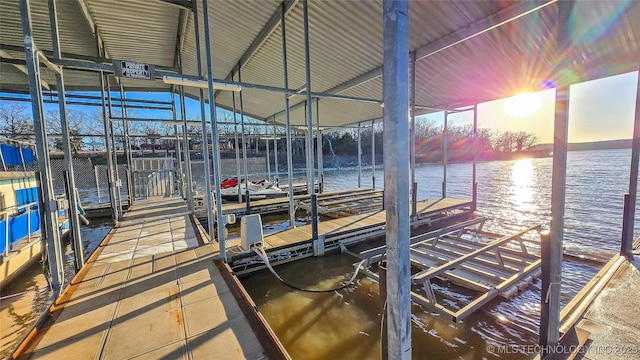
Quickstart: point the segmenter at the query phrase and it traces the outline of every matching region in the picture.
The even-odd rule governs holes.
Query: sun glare
[[[503,101],[503,111],[510,116],[516,118],[525,118],[530,116],[537,112],[542,107],[542,96],[540,92],[534,92],[532,93],[524,93],[508,98]]]

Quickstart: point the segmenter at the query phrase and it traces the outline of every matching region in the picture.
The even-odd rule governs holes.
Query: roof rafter
[[[552,0],[542,1],[518,2],[498,12],[492,14],[463,28],[457,30],[443,37],[415,50],[416,56],[416,61],[419,61],[458,44],[485,33],[526,15],[539,10],[558,1],[559,0]],[[325,91],[325,93],[338,94],[353,88],[382,76],[382,65]],[[304,100],[290,107],[292,111],[304,106]],[[284,114],[284,110],[267,117],[278,117]]]
[[[279,26],[282,16],[282,6],[284,5],[285,16],[292,10],[299,1],[300,0],[284,0],[278,8],[274,12],[261,30],[238,61],[238,65],[233,68],[225,78],[227,80],[232,80],[235,75],[237,74],[239,69],[241,70],[277,28]],[[220,92],[216,90],[215,96],[216,98]]]
[[[7,62],[9,63],[21,72],[25,74],[25,77],[28,73],[27,72],[26,66],[20,63],[12,62]],[[16,58],[7,52],[7,51],[0,49],[0,56],[1,58],[5,58],[11,60],[22,60]],[[48,90],[52,90],[49,84],[45,81],[41,79],[41,83],[44,88]]]

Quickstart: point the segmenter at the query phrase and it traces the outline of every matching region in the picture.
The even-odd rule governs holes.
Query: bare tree
[[[6,136],[16,140],[32,140],[34,132],[34,125],[31,118],[26,111],[26,106],[14,102],[0,103],[0,130],[4,136]]]
[[[84,142],[84,137],[87,133],[87,114],[81,111],[72,109],[67,109],[66,120],[67,118],[67,126],[69,133],[72,150],[76,153],[82,149]],[[53,110],[48,111],[46,116],[47,130],[50,134],[62,135],[62,125],[59,111]],[[55,137],[50,145],[57,150],[63,150],[63,141],[61,137]]]

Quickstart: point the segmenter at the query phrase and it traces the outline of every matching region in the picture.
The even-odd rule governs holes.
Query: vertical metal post
[[[267,178],[270,182],[271,180],[271,174],[270,155],[268,132],[268,130],[265,126],[265,138],[266,136],[265,143],[266,150],[267,174]]]
[[[318,162],[318,173],[319,193],[322,193],[324,188],[323,159],[323,141],[321,127],[320,128],[319,98],[316,98],[316,116],[317,130],[316,143]]]
[[[34,129],[38,159],[39,177],[39,184],[43,194],[39,201],[44,205],[43,218],[44,228],[42,232],[47,237],[42,239],[49,266],[51,279],[51,286],[54,294],[59,295],[64,284],[63,253],[59,233],[56,206],[52,183],[46,126],[44,119],[44,114],[41,89],[39,65],[36,46],[33,42],[31,16],[29,0],[20,0],[20,6],[21,20],[24,39],[26,64],[32,108],[32,114],[34,121]]]
[[[375,183],[376,175],[375,173],[376,169],[376,164],[375,143],[375,120],[371,120],[371,141],[372,173],[372,189],[376,190],[376,181]],[[383,110],[383,115],[384,113],[384,108]]]
[[[94,167],[94,172],[96,187],[98,200],[98,204],[101,202],[100,195],[99,176],[98,175],[98,168],[95,164]]]
[[[214,179],[217,219],[217,225],[218,239],[220,243],[220,257],[225,261],[227,260],[226,253],[226,241],[224,233],[225,224],[222,220],[222,204],[220,184],[219,149],[218,145],[217,116],[215,106],[215,98],[214,94],[212,62],[210,40],[209,21],[207,1],[203,1],[204,32],[205,36],[205,46],[207,61],[207,75],[208,83],[209,105],[211,121],[212,135],[212,143]]]
[[[184,93],[184,86],[180,85],[180,102],[182,125],[183,141],[183,145],[185,156],[186,178],[187,184],[186,189],[187,203],[190,211],[193,213],[195,209],[194,198],[192,189],[193,179],[188,136],[187,124],[186,105]]]
[[[312,221],[312,239],[314,240],[318,239],[318,220],[317,197],[315,191],[315,181],[313,167],[314,167],[313,152],[313,129],[312,110],[311,87],[311,75],[310,56],[309,33],[308,0],[303,0],[304,39],[305,49],[306,90],[307,94],[307,134],[308,144],[307,151],[308,151],[310,175],[309,179],[310,183],[311,212]]]
[[[274,155],[275,176],[277,183],[278,177],[279,168],[278,159],[278,145],[275,122],[274,121],[273,129],[273,133],[274,139],[273,137]]]
[[[413,221],[417,221],[417,185],[415,173],[416,173],[416,155],[415,132],[416,128],[415,109],[416,87],[416,77],[415,73],[416,63],[416,53],[412,52],[410,56],[411,76],[410,94],[411,100],[410,99],[411,107],[410,109],[411,113],[410,140],[410,148],[411,188],[411,217]]]
[[[633,241],[635,210],[637,195],[638,171],[640,156],[640,69],[639,67],[638,80],[638,90],[637,92],[633,135],[630,174],[630,178],[628,194],[625,198],[624,208],[625,208],[623,220],[623,228],[621,248],[620,254],[630,260],[633,260],[633,250],[632,252]]]
[[[215,241],[214,222],[213,204],[211,182],[211,163],[209,158],[208,143],[205,106],[204,89],[200,88],[199,94],[202,134],[202,142],[203,146],[202,150],[203,154],[206,190],[205,199],[205,205],[207,208],[208,230],[208,234],[211,242]],[[194,2],[193,5],[195,33],[196,47],[196,58],[198,70],[198,76],[203,77],[200,43],[199,18],[197,10],[198,8],[198,2]],[[204,22],[206,23],[208,20],[205,15]],[[208,48],[211,45],[207,44]]]
[[[122,216],[121,196],[120,189],[120,182],[118,170],[117,151],[117,145],[115,139],[115,134],[112,117],[112,99],[111,94],[110,79],[109,75],[105,75],[106,77],[107,94],[108,100],[109,125],[111,137],[111,141],[113,153],[109,152],[108,155],[113,157],[113,170],[115,181],[116,209],[118,216],[119,220]]]
[[[445,111],[444,114],[443,138],[443,171],[442,194],[442,198],[446,198],[447,194],[447,173],[448,151],[448,115],[449,115],[448,111]]]
[[[357,161],[358,167],[358,188],[362,187],[361,186],[362,172],[362,165],[361,158],[362,154],[361,139],[361,124],[362,123],[358,122],[357,135],[357,151],[358,157]]]
[[[178,169],[180,189],[180,195],[183,199],[185,197],[184,186],[184,182],[183,169],[181,157],[181,148],[179,139],[178,126],[174,125],[175,143],[175,158],[178,164]],[[175,92],[174,94],[175,88],[172,88],[171,93],[172,112],[172,116],[175,125],[176,124],[177,118]],[[173,187],[173,184],[170,185]]]
[[[411,314],[409,240],[410,236],[409,205],[409,125],[407,120],[408,108],[409,31],[408,8],[408,0],[383,0],[383,35],[384,45],[383,94],[385,107],[383,128],[384,164],[384,200],[386,212],[387,274],[387,321],[388,359],[411,359]]]
[[[548,262],[548,276],[542,275],[540,342],[541,345],[555,345],[559,342],[561,280],[563,253],[563,243],[566,176],[569,104],[570,82],[560,66],[556,75],[556,92],[553,153],[551,207],[551,222],[547,254],[542,259],[542,263]],[[565,48],[571,41],[568,29],[569,21],[573,7],[573,1],[562,1],[558,3],[559,10],[557,26],[557,34],[558,44],[556,55],[561,59]],[[560,65],[567,64],[566,60],[561,60]]]
[[[236,178],[238,181],[238,203],[242,203],[242,195],[240,179],[241,179],[240,172],[240,154],[239,145],[237,117],[236,103],[235,96],[235,92],[232,92],[232,105],[233,109],[234,131],[234,144],[235,152],[236,174]]]
[[[286,131],[287,170],[288,175],[289,217],[289,221],[290,227],[295,227],[295,209],[293,191],[293,179],[292,150],[292,143],[290,119],[289,98],[289,94],[284,94],[284,103]],[[289,85],[288,80],[287,51],[286,38],[286,22],[285,17],[286,11],[284,1],[281,5],[282,48],[283,55],[282,59],[283,63],[284,87],[288,89]]]
[[[304,136],[305,158],[306,182],[307,193],[310,195],[311,193],[310,187],[315,185],[310,182],[310,173],[313,169],[313,167],[310,167],[309,159],[311,155],[312,156],[308,150],[310,145],[309,138],[313,136],[307,133],[305,137]],[[307,125],[309,121],[307,110],[307,103],[305,100],[304,107],[304,121]]]
[[[66,98],[62,68],[60,68],[60,73],[56,73],[56,83],[63,141],[63,146],[66,174],[65,178],[67,191],[67,197],[69,204],[68,214],[70,222],[71,236],[74,252],[74,260],[76,271],[84,266],[84,257],[82,239],[78,214],[78,210],[79,206],[76,191],[75,180],[73,168],[73,154],[71,146],[67,116]],[[53,57],[57,60],[61,58],[61,52],[58,34],[58,20],[57,15],[56,0],[48,0],[53,52]]]
[[[250,200],[248,184],[249,182],[248,176],[247,153],[245,134],[245,123],[243,105],[243,95],[242,90],[239,93],[241,123],[242,137],[241,135],[242,143],[243,163],[244,173],[245,189],[245,193],[246,213],[249,214],[250,212]],[[237,69],[238,77],[238,81],[241,82],[241,76],[240,65],[238,62]],[[239,180],[239,188],[241,184]]]
[[[119,219],[117,208],[117,202],[114,173],[113,170],[113,159],[111,155],[111,141],[110,128],[109,124],[111,120],[108,116],[105,100],[106,95],[105,92],[105,74],[100,71],[101,98],[103,118],[105,149],[105,153],[107,160],[107,170],[109,190],[112,217],[114,221],[118,221]]]
[[[473,151],[472,176],[472,201],[471,210],[474,211],[477,209],[477,186],[478,188],[477,179],[477,104],[474,104],[473,109],[473,139],[472,143]]]
[[[127,184],[128,200],[128,204],[130,207],[135,199],[133,192],[132,182],[133,160],[131,149],[129,126],[128,120],[124,120],[123,119],[125,152],[126,156],[127,166],[129,170],[127,173]],[[122,116],[124,119],[128,119],[128,110],[126,106],[126,93],[121,83],[120,85],[121,109]]]

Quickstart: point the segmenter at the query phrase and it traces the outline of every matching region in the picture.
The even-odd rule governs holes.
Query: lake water
[[[294,359],[380,359],[380,333],[378,284],[360,275],[356,284],[332,293],[309,293],[297,291],[283,285],[267,271],[260,271],[242,280],[260,310]],[[621,234],[623,195],[628,189],[630,150],[569,152],[568,157],[564,245],[566,253],[605,260],[618,251]],[[488,346],[536,344],[539,320],[541,280],[537,280],[527,289],[509,301],[496,300],[458,325],[413,305],[413,359],[472,359],[495,358],[513,359],[530,358],[535,354],[494,354]],[[514,160],[478,163],[478,213],[492,219],[485,228],[500,233],[511,233],[526,226],[541,223],[548,229],[550,219],[551,178],[552,158]],[[308,288],[331,288],[348,280],[357,259],[349,255],[336,254],[318,258],[310,258],[279,266],[275,269],[289,282]],[[599,270],[601,264],[566,259],[563,266],[562,303],[566,304]],[[439,165],[420,165],[416,172],[419,199],[440,198],[443,167]],[[471,163],[448,165],[448,197],[471,198]],[[357,186],[357,170],[325,170],[325,190]],[[371,169],[363,171],[362,187],[371,187]],[[375,177],[378,188],[382,188],[383,172],[380,168]]]
[[[308,293],[295,291],[281,284],[269,272],[261,271],[243,279],[243,283],[265,317],[294,359],[380,359],[380,332],[378,284],[360,275],[356,284],[332,293]],[[570,152],[568,158],[565,224],[565,253],[606,259],[618,251],[621,231],[623,194],[627,191],[631,150]],[[536,343],[540,308],[539,296],[541,284],[539,280],[510,301],[495,301],[458,325],[413,305],[413,357],[417,359],[468,359],[499,358],[510,359],[531,358],[534,354],[494,354],[486,350],[489,345],[524,345]],[[548,226],[550,220],[551,158],[478,163],[478,214],[492,218],[485,228],[497,232],[508,233],[532,224],[542,223]],[[1,296],[23,293],[18,296],[0,300],[0,327],[2,331],[0,357],[4,358],[52,300],[40,268],[37,264],[10,285],[2,289]],[[333,254],[318,258],[310,258],[279,266],[277,270],[286,280],[304,287],[331,288],[349,279],[356,259],[348,255]],[[562,301],[565,305],[597,272],[600,265],[567,259],[563,266]],[[442,165],[425,164],[417,167],[418,199],[432,199],[441,197]],[[471,163],[448,165],[448,196],[471,199]],[[356,169],[334,170],[325,170],[325,190],[333,190],[357,187],[357,173]],[[93,223],[92,227],[82,227],[87,257],[110,229],[110,224]],[[287,215],[265,218],[265,225],[272,231],[286,228]],[[371,187],[371,168],[362,170],[362,187]],[[376,183],[379,190],[383,185],[383,171],[380,165],[376,173]],[[305,173],[294,173],[294,182],[304,182]],[[278,174],[281,183],[286,182],[286,175]],[[68,264],[73,262],[67,246]],[[253,174],[257,180],[267,174]],[[197,187],[205,188],[200,180]]]

